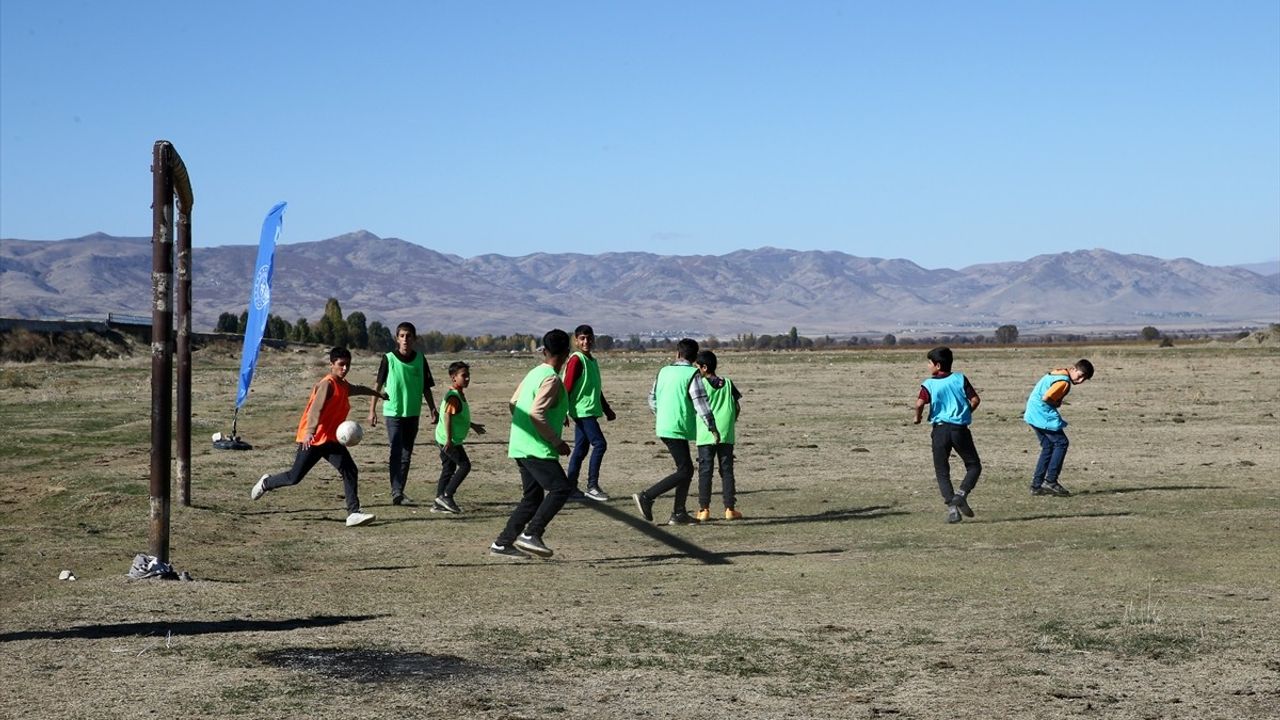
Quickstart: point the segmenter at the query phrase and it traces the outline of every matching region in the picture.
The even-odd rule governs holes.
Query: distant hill
[[[1009,322],[1025,329],[1047,324],[1063,330],[1105,327],[1226,327],[1280,322],[1280,275],[1261,275],[1249,269],[1207,266],[1190,260],[1119,254],[1100,249],[1041,255],[1023,261],[974,265],[960,269],[927,269],[907,260],[858,257],[842,253],[764,248],[713,256],[663,256],[650,253],[491,255],[463,258],[393,238],[383,238],[361,231],[321,241],[281,245],[277,250],[272,312],[287,319],[319,319],[327,297],[337,297],[346,313],[356,310],[390,325],[408,318],[421,328],[468,334],[530,332],[591,322],[601,334],[732,335],[742,332],[775,333],[795,326],[808,335],[868,332],[988,330]],[[0,240],[0,316],[45,318],[150,313],[150,239],[95,235],[59,241]],[[221,312],[245,309],[256,245],[195,248],[194,325],[209,330]]]

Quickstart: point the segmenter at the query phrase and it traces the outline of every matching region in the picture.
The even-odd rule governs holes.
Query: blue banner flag
[[[255,369],[261,343],[270,310],[271,294],[275,246],[281,232],[286,202],[280,202],[270,210],[263,222],[257,258],[255,263],[242,356],[236,405],[238,411],[247,397]]]

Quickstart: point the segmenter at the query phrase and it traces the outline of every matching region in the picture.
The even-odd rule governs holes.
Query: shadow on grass
[[[732,564],[726,555],[712,552],[692,542],[656,526],[631,512],[624,511],[607,503],[592,503],[586,506],[632,528],[640,533],[673,549],[680,555],[691,557],[703,563],[713,565]]]
[[[1228,486],[1213,485],[1207,486],[1183,485],[1165,485],[1163,486],[1126,487],[1092,490],[1082,490],[1074,493],[1079,496],[1090,495],[1114,495],[1155,491],[1178,491],[1201,490],[1219,490],[1232,489]]]
[[[731,551],[718,554],[722,557],[727,558],[762,557],[786,557],[810,555],[831,555],[845,552],[844,548],[830,548],[826,549],[799,552],[783,551],[758,550]],[[669,560],[684,559],[686,555],[675,553],[664,554],[612,557],[575,561],[580,563],[597,564],[641,561],[648,562],[657,562]]]
[[[305,628],[328,627],[375,619],[385,615],[351,615],[347,616],[316,616],[283,620],[245,620],[239,619],[216,621],[182,621],[170,622],[162,621],[88,625],[61,630],[23,631],[0,634],[0,642],[43,639],[96,639],[162,635],[172,633],[185,636],[237,632],[280,632]]]
[[[1022,517],[986,519],[982,522],[993,523],[1024,522],[1043,520],[1057,520],[1081,518],[1116,517],[1131,517],[1137,514],[1130,512],[1084,512],[1080,513],[1042,514]]]
[[[900,510],[892,510],[893,506],[870,506],[863,508],[836,509],[808,515],[749,517],[741,521],[733,521],[751,525],[775,525],[818,522],[831,522],[853,520],[868,520],[909,514]]]

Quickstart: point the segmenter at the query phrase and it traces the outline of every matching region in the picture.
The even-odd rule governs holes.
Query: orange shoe
[[[743,519],[742,513],[733,508],[726,508],[724,515],[726,520],[739,520]]]
[[[711,513],[709,508],[701,508],[694,516],[696,521],[701,522],[709,521],[711,518]]]

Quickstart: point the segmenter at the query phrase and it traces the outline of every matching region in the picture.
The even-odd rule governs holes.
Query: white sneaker
[[[350,513],[346,520],[346,526],[351,527],[359,526],[367,524],[373,521],[376,515],[357,511],[356,512]]]
[[[265,481],[269,476],[269,474],[263,474],[251,490],[250,499],[255,501],[261,498],[265,493],[267,491],[265,487]]]

